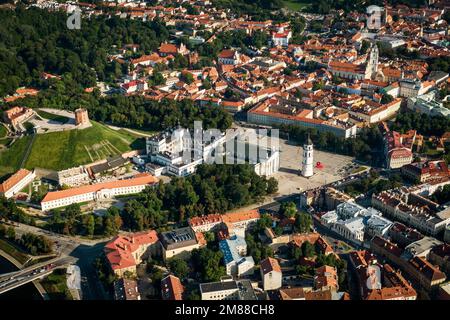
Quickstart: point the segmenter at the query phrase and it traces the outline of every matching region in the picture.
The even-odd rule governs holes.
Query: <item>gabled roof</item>
[[[162,298],[165,300],[182,300],[182,295],[184,291],[184,288],[179,278],[173,275],[169,275],[161,280],[161,284]]]
[[[32,172],[26,169],[21,169],[15,173],[9,178],[7,180],[0,184],[0,193],[5,193],[12,188],[28,175]]]
[[[158,237],[157,232],[153,230],[148,230],[150,231],[146,231],[125,235],[120,235],[116,237],[105,245],[104,249],[108,260],[113,270],[126,268],[137,265],[137,262],[133,256],[133,253],[138,250],[141,246],[154,244],[158,241]]]
[[[273,271],[281,273],[281,268],[278,262],[279,261],[273,258],[269,257],[260,262],[260,268],[264,275]]]

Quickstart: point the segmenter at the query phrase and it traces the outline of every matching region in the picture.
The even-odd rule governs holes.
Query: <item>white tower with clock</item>
[[[303,147],[303,152],[302,169],[301,174],[305,177],[311,177],[313,174],[313,165],[314,167],[313,160],[313,144],[311,139],[310,138],[309,133],[307,139]]]

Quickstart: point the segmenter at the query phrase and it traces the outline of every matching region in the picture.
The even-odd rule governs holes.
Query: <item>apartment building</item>
[[[398,188],[372,195],[372,206],[393,219],[403,223],[410,227],[414,228],[425,234],[434,236],[444,231],[446,227],[450,222],[450,209],[442,207],[430,200],[418,194],[412,192],[405,188]]]
[[[325,265],[320,267],[315,270],[314,281],[314,289],[318,291],[328,291],[337,292],[339,288],[339,284],[337,270],[335,267],[327,266],[329,265]]]
[[[225,266],[227,275],[240,277],[245,275],[252,274],[254,269],[255,263],[252,256],[247,256],[247,245],[244,237],[240,235],[234,234],[227,239],[221,240],[219,243],[219,250],[223,253]]]
[[[380,264],[375,256],[368,251],[363,250],[361,251],[355,251],[350,253],[350,262],[355,271],[361,298],[364,300],[416,300],[417,294],[411,285],[399,272],[394,270],[389,264]]]
[[[195,249],[197,249],[206,244],[201,234],[202,233],[195,233],[190,227],[186,227],[165,232],[161,232],[159,236],[162,248],[163,257],[165,261],[168,259],[175,257],[183,259],[186,259],[190,257],[190,252]]]
[[[371,250],[382,257],[386,258],[396,266],[401,268],[405,272],[409,274],[417,283],[427,290],[430,290],[438,286],[446,280],[446,276],[439,268],[428,261],[426,257],[417,255],[411,258],[410,254],[404,254],[404,251],[398,245],[380,237],[374,237],[371,242]]]
[[[230,278],[226,278],[221,281],[217,282],[205,283],[200,284],[200,288],[201,300],[258,300],[250,280],[234,280]]]
[[[260,270],[263,286],[264,291],[280,289],[282,285],[282,271],[277,259],[269,257],[260,262]]]
[[[301,127],[315,129],[321,132],[330,132],[338,136],[346,138],[353,137],[356,135],[357,129],[356,125],[345,122],[339,119],[322,120],[322,119],[313,118],[313,111],[296,106],[293,101],[287,101],[274,97],[268,99],[257,105],[248,111],[247,118],[248,122],[258,124],[271,126],[290,125],[296,125]]]
[[[412,149],[415,142],[416,136],[416,130],[410,130],[404,134],[394,131],[389,130],[386,125],[384,126],[385,130],[383,139],[384,141],[384,150],[386,161],[386,167],[390,169],[397,169],[411,163],[413,159]]]
[[[445,161],[441,160],[434,161],[429,161],[413,163],[406,165],[401,168],[401,173],[408,178],[413,181],[417,181],[423,183],[442,180],[449,179],[450,175],[449,169]]]

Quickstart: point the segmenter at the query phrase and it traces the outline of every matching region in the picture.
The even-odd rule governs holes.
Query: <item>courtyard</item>
[[[311,178],[306,178],[300,175],[303,150],[301,146],[295,145],[285,140],[279,139],[280,155],[280,165],[279,172],[274,175],[279,183],[278,196],[283,196],[301,192],[305,190],[312,189],[342,179],[345,167],[352,163],[353,159],[352,157],[340,155],[322,151],[314,150],[314,174]],[[321,162],[321,168],[317,168],[316,163]]]

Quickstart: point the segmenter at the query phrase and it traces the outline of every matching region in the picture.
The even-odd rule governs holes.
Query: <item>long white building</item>
[[[44,211],[67,206],[71,204],[111,198],[115,196],[137,193],[143,190],[146,186],[155,184],[159,181],[157,178],[147,173],[135,175],[134,178],[101,183],[63,190],[59,191],[49,192],[44,198],[41,203],[41,209]]]
[[[11,198],[12,197],[19,192],[26,186],[33,181],[36,176],[34,170],[30,171],[25,169],[21,169],[18,171],[9,178],[0,184],[0,194],[7,198]]]

